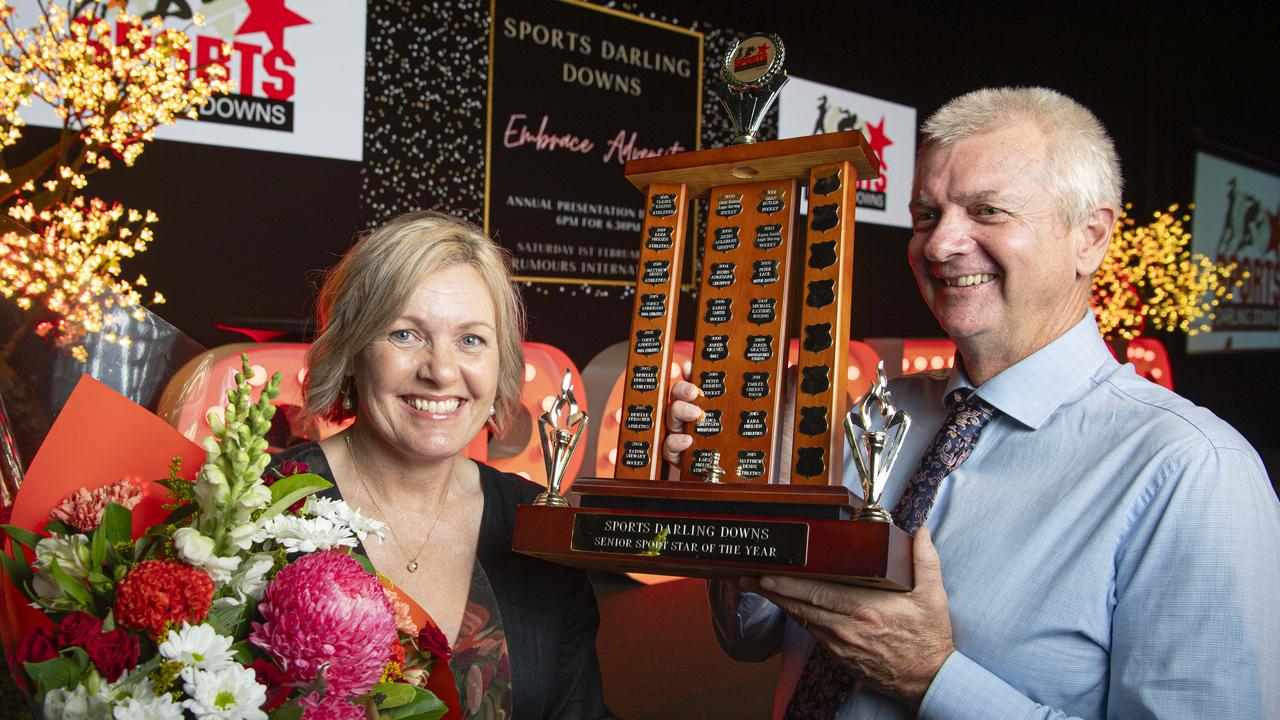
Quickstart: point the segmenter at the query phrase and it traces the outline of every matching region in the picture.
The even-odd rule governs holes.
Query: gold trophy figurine
[[[587,425],[589,418],[585,412],[580,411],[573,392],[570,370],[566,369],[561,386],[561,390],[550,408],[537,418],[547,478],[547,490],[539,494],[532,504],[537,506],[566,507],[570,504],[560,492],[561,484],[577,445]]]
[[[855,512],[854,519],[884,522],[891,522],[890,515],[878,504],[885,482],[891,471],[911,422],[909,415],[894,406],[887,385],[883,362],[877,366],[876,381],[845,419],[844,426],[847,438],[852,447],[855,464],[862,486],[864,505]],[[879,415],[879,423],[874,419]]]

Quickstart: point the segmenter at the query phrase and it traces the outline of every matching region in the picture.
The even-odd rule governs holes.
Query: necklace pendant
[[[415,560],[411,560],[406,566],[408,571],[412,573],[412,572],[416,572],[419,566],[418,562]]]

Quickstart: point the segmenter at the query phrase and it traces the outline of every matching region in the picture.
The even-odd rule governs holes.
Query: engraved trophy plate
[[[696,348],[692,378],[706,380],[708,370],[724,373],[710,377],[712,385],[702,385],[704,410],[719,417],[717,433],[694,432],[692,452],[686,453],[681,477],[704,477],[709,469],[707,459],[713,450],[722,458],[736,458],[739,452],[748,451],[763,456],[759,463],[725,463],[724,482],[769,483],[769,472],[756,472],[756,467],[773,464],[775,434],[772,419],[779,416],[780,394],[757,391],[762,386],[758,380],[741,393],[745,375],[777,377],[785,370],[786,311],[792,262],[791,241],[795,210],[789,203],[798,195],[795,180],[742,183],[719,188],[712,195],[703,252],[710,259],[699,293],[699,311],[694,332]],[[777,239],[777,243],[736,242],[731,248],[725,240],[758,234],[758,226],[769,225],[768,236]],[[750,308],[750,320],[742,313],[730,314],[729,308]],[[734,392],[724,392],[724,382],[732,382]],[[747,467],[748,475],[739,475],[738,467]],[[739,422],[743,414],[748,413],[749,423]]]

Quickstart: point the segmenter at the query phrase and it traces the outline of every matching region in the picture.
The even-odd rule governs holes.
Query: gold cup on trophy
[[[549,409],[537,418],[547,480],[547,489],[536,497],[533,504],[539,506],[566,507],[570,504],[560,492],[564,477],[579,441],[585,431],[589,418],[586,412],[581,411],[574,396],[570,371],[566,369],[559,393]]]
[[[890,515],[878,504],[883,488],[900,451],[902,441],[910,427],[911,417],[894,405],[887,384],[883,362],[877,365],[876,381],[844,420],[845,433],[853,451],[853,457],[862,488],[863,506],[856,511],[853,519],[883,522],[891,522]]]

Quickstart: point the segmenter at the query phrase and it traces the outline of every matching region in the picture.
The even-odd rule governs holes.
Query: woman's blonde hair
[[[305,356],[308,369],[305,393],[306,413],[338,421],[346,414],[342,406],[343,393],[355,390],[343,387],[353,372],[355,357],[402,313],[411,295],[426,275],[459,264],[474,267],[487,287],[496,312],[499,359],[499,377],[494,406],[494,424],[501,430],[517,408],[524,375],[522,344],[526,321],[520,297],[510,280],[508,254],[475,225],[438,212],[424,211],[402,214],[362,237],[326,275],[317,300],[318,335]]]

